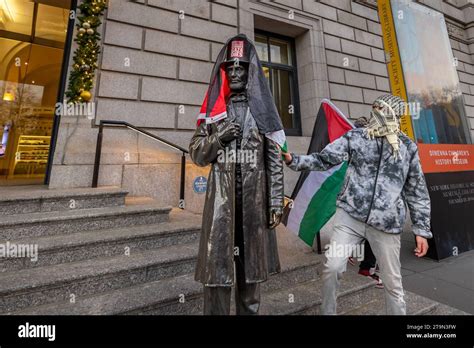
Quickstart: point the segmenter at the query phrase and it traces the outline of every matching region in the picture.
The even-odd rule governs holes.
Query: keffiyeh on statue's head
[[[379,97],[374,101],[366,129],[367,134],[369,138],[381,137],[385,137],[391,146],[392,146],[394,157],[399,158],[399,141],[398,136],[400,132],[400,118],[407,113],[407,104],[404,100],[397,96],[388,94]]]

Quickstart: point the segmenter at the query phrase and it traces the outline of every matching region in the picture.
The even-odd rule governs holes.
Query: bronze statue
[[[275,229],[281,218],[283,207],[283,164],[277,143],[273,139],[274,135],[284,136],[280,119],[254,46],[245,35],[238,35],[228,41],[219,54],[211,78],[211,82],[199,117],[197,129],[190,143],[190,155],[195,164],[202,166],[211,165],[203,215],[202,231],[195,279],[204,284],[204,313],[214,315],[230,315],[231,288],[235,285],[236,311],[238,315],[257,314],[260,306],[260,292],[259,283],[266,281],[269,275],[280,271]]]

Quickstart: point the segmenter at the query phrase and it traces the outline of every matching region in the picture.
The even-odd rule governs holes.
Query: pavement
[[[413,234],[405,231],[401,236],[402,242],[401,255],[402,273],[404,289],[469,313],[474,315],[474,250],[467,252],[438,261],[427,258],[417,258],[413,253],[415,246]]]

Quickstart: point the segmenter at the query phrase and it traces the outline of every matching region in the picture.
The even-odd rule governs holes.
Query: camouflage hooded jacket
[[[310,170],[326,170],[347,160],[348,167],[343,185],[338,197],[337,206],[343,209],[354,218],[368,224],[381,231],[397,234],[402,232],[406,217],[406,205],[409,208],[414,234],[427,238],[433,238],[430,229],[430,200],[425,180],[422,171],[416,144],[403,134],[399,134],[401,158],[395,158],[392,154],[392,150],[385,137],[371,139],[367,137],[363,128],[358,128],[350,131],[325,147],[321,152],[308,155],[293,155],[293,160],[288,166],[295,171]]]

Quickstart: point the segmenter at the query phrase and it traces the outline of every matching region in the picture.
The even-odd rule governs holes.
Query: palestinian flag
[[[288,152],[288,148],[286,138],[285,132],[282,130],[278,130],[280,131],[277,131],[265,134],[265,136],[273,141],[279,145],[283,152]]]
[[[222,66],[219,70],[218,76],[216,77],[219,88],[219,92],[215,98],[214,102],[210,104],[209,98],[210,90],[207,91],[198,116],[197,125],[198,126],[203,122],[211,123],[216,122],[227,117],[227,102],[230,92],[225,71]],[[210,117],[206,118],[208,108],[210,108],[209,116]]]
[[[284,223],[288,229],[298,235],[308,246],[313,246],[314,239],[316,235],[332,216],[335,213],[337,196],[341,189],[344,179],[347,167],[347,163],[343,163],[325,171],[314,171],[302,172],[291,197],[293,201],[292,205],[286,215]],[[319,110],[315,124],[309,149],[308,154],[321,151],[327,145],[355,127],[333,103],[326,99],[324,99]]]

